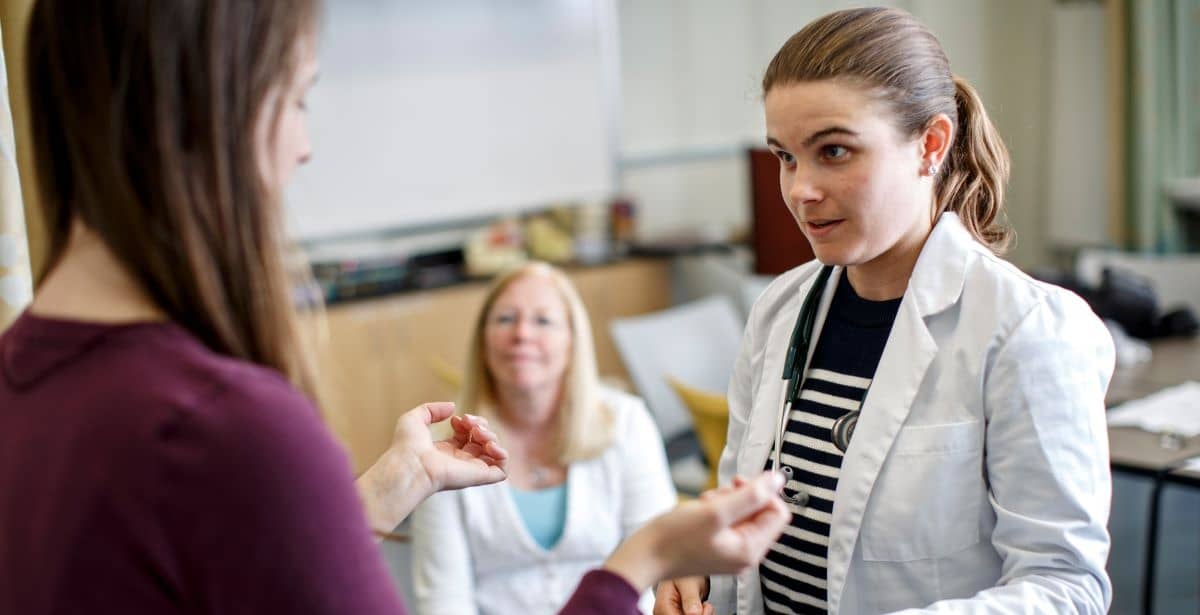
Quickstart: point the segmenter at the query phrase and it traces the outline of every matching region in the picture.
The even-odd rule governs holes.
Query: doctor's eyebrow
[[[860,136],[857,132],[841,126],[833,126],[815,132],[803,141],[803,146],[809,147],[819,140],[830,135],[843,135],[852,137],[856,137]]]
[[[844,127],[835,125],[830,127],[819,130],[813,133],[802,142],[802,146],[806,148],[811,146],[819,140],[827,136],[838,134],[853,137],[859,137],[859,133]],[[767,145],[781,149],[787,149],[775,137],[767,136]]]

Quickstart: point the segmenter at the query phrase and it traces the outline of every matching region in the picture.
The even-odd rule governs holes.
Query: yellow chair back
[[[681,399],[691,415],[702,452],[708,462],[710,470],[709,490],[717,485],[717,470],[720,457],[725,446],[728,426],[728,403],[724,394],[700,390],[685,384],[671,377],[667,377],[668,383]]]

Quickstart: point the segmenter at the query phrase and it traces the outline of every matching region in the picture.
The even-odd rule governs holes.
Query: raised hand
[[[497,482],[506,478],[507,452],[497,443],[495,434],[488,429],[486,421],[478,417],[455,417],[451,419],[452,437],[434,442],[430,429],[431,425],[445,420],[453,414],[456,405],[449,402],[434,402],[424,404],[405,413],[398,421],[391,447],[356,481],[371,526],[376,533],[385,535],[398,525],[420,502],[436,491],[460,488]]]
[[[494,433],[488,427],[485,419],[469,415],[449,418],[454,434],[443,440],[434,442],[429,427],[453,415],[455,404],[448,402],[426,403],[408,412],[398,420],[393,447],[415,457],[421,468],[428,477],[433,491],[461,488],[497,482],[505,479],[508,454],[499,444]]]

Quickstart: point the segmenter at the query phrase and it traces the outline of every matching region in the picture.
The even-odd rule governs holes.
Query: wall
[[[320,47],[321,79],[308,95],[308,123],[314,154],[310,163],[297,171],[287,190],[287,212],[291,236],[309,240],[478,219],[564,201],[604,201],[615,183],[614,156],[616,55],[615,0],[524,0],[518,3],[497,3],[491,0],[406,0],[343,0],[326,3]]]
[[[3,32],[4,53],[8,78],[9,93],[17,152],[17,159],[24,204],[24,217],[27,228],[31,264],[34,273],[40,269],[43,257],[43,233],[40,215],[37,208],[32,167],[32,151],[29,144],[31,140],[27,118],[28,111],[24,75],[24,53],[26,24],[34,0],[0,0],[0,28]]]
[[[762,143],[763,133],[758,81],[772,54],[787,37],[813,18],[832,10],[863,3],[828,0],[744,0],[618,0],[621,64],[621,186],[640,203],[640,232],[645,238],[691,231],[715,236],[748,227],[748,187],[745,167],[740,157],[743,146]],[[1008,195],[1009,215],[1019,235],[1012,259],[1028,267],[1048,260],[1051,228],[1071,230],[1070,220],[1088,216],[1092,197],[1084,196],[1066,213],[1052,217],[1064,190],[1051,186],[1053,152],[1095,152],[1106,145],[1102,125],[1094,132],[1075,130],[1086,139],[1066,148],[1052,150],[1054,92],[1078,92],[1079,88],[1053,86],[1055,0],[897,0],[882,3],[907,9],[926,22],[943,41],[955,70],[969,78],[980,91],[1013,156],[1013,173]],[[4,28],[22,178],[35,270],[39,263],[40,232],[33,199],[21,64],[24,25],[32,0],[0,0],[0,21]],[[1086,69],[1059,73],[1066,76],[1093,74]],[[1092,61],[1103,66],[1104,54],[1096,54]]]
[[[744,146],[764,141],[758,79],[781,42],[809,21],[829,11],[867,3],[826,0],[805,1],[757,0],[733,3],[716,0],[621,0],[618,6],[622,56],[622,186],[639,201],[641,234],[652,237],[689,231],[716,234],[747,226],[749,206],[746,172],[740,154]],[[953,70],[969,79],[980,92],[1014,159],[1007,200],[1010,220],[1019,234],[1011,258],[1023,267],[1045,263],[1049,256],[1048,215],[1049,178],[1052,77],[1050,61],[1054,48],[1055,0],[901,0],[879,3],[910,10],[939,36],[951,60]],[[1089,148],[1105,146],[1099,136],[1083,144]],[[1101,53],[1093,61],[1101,66],[1107,60]]]

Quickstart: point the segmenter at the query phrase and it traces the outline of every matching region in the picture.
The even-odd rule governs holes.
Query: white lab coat
[[[570,464],[567,471],[567,514],[562,536],[549,551],[543,548],[530,536],[512,498],[508,482],[434,494],[414,512],[412,564],[417,615],[553,615],[566,603],[586,571],[599,567],[617,546],[644,523],[674,506],[677,498],[669,475],[662,439],[642,399],[610,389],[602,389],[601,399],[614,414],[615,442],[596,458]],[[640,604],[646,613],[653,605],[653,596],[647,592]]]
[[[1105,613],[1111,601],[1111,584],[1104,568],[1110,544],[1107,529],[1111,490],[1104,397],[1114,364],[1113,341],[1102,323],[1076,294],[1033,280],[974,241],[955,214],[941,216],[918,259],[842,465],[833,509],[827,572],[829,613],[836,615],[879,613]],[[766,289],[752,309],[729,392],[730,420],[727,444],[719,464],[722,485],[735,474],[755,475],[765,467],[784,400],[783,364],[795,318],[820,266],[815,261],[783,274]],[[756,568],[740,576],[714,578],[710,599],[719,613],[760,614],[763,610],[759,575]],[[842,271],[839,267],[826,289],[817,319],[822,323]]]

